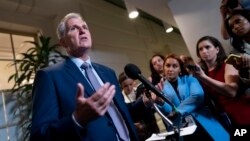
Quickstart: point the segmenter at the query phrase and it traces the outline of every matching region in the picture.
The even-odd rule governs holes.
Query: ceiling
[[[16,31],[20,31],[20,32],[24,31],[27,33],[35,33],[37,29],[25,25],[21,25],[13,23],[8,22],[4,22],[4,18],[11,20],[17,17],[10,17],[8,13],[17,13],[26,15],[32,18],[39,18],[53,19],[61,13],[65,13],[65,11],[70,11],[78,8],[78,3],[85,0],[0,0],[0,15],[1,19],[0,24],[1,32],[5,29]],[[162,21],[163,21],[172,25],[175,27],[174,31],[179,34],[179,31],[172,15],[168,7],[168,0],[126,0],[128,2],[139,10],[140,16],[150,20],[162,26]],[[125,0],[102,0],[126,10],[126,7],[124,2]],[[96,0],[97,3],[101,0]],[[19,14],[14,14],[17,15]],[[0,38],[3,39],[5,38]]]
[[[152,0],[113,0],[104,0],[111,3],[115,5],[124,9],[126,9],[125,2],[123,1],[126,1],[133,5],[139,10],[140,16],[155,22],[156,23],[162,26],[163,26],[162,22],[164,21],[164,22],[169,24],[173,26],[174,27],[174,31],[180,34],[180,32],[179,30],[172,14],[169,7],[168,6],[168,1],[171,1],[169,0],[154,0],[154,2],[152,2]]]
[[[161,21],[167,22],[182,31],[181,38],[183,38],[190,52],[192,57],[195,58],[196,56],[194,48],[197,39],[204,35],[212,35],[216,37],[220,38],[220,27],[218,23],[222,21],[219,12],[219,6],[220,2],[217,0],[192,0],[188,3],[183,2],[183,0],[125,0],[128,1],[141,11],[140,15],[153,21],[157,23],[161,24]],[[11,24],[3,21],[16,21],[11,19],[19,18],[17,19],[20,20],[20,17],[9,17],[10,13],[16,13],[14,15],[27,15],[30,17],[35,19],[40,18],[46,18],[50,20],[55,20],[57,16],[70,11],[79,9],[79,3],[88,2],[94,3],[103,2],[107,2],[121,8],[125,9],[124,0],[0,0],[0,28],[3,27],[7,29],[14,29],[20,25]],[[26,31],[31,30],[38,30],[35,28],[33,29],[28,27],[30,21],[26,21],[21,24],[26,25],[18,28]],[[41,23],[36,27],[42,26],[42,21]],[[170,11],[169,5],[172,9]],[[176,21],[179,25],[177,27]],[[228,44],[224,43],[224,44],[229,45],[229,41]],[[174,30],[177,32],[179,30]],[[175,19],[173,16],[174,13]],[[192,36],[189,34],[192,33]]]
[[[0,3],[0,11],[6,11],[23,13],[31,15],[44,17],[47,18],[54,18],[58,13],[62,13],[64,11],[70,11],[78,6],[77,1],[83,1],[81,0],[75,0],[76,2],[72,2],[73,0],[7,0],[1,0]],[[141,16],[145,18],[149,19],[161,25],[162,25],[162,21],[174,26],[175,27],[175,31],[179,33],[179,30],[177,29],[177,25],[174,19],[168,6],[168,0],[125,0],[127,1],[136,7],[139,11]],[[125,7],[124,0],[103,0],[105,1],[115,5],[121,8],[125,9]],[[0,24],[1,27],[6,26],[10,26],[12,25],[1,23]]]

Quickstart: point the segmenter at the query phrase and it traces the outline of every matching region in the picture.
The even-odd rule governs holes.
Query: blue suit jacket
[[[85,89],[84,88],[85,98],[94,93],[94,92],[89,84],[75,64],[68,58],[65,61],[44,69],[42,69],[37,72],[32,93],[33,97],[33,110],[32,119],[31,140],[36,141],[62,141],[66,140],[81,141],[102,141],[104,140],[113,141],[117,140],[115,128],[110,118],[106,115],[102,116],[91,122],[82,129],[75,125],[74,121],[72,119],[72,114],[76,107],[76,103],[77,83],[79,82],[83,84]],[[133,123],[129,114],[128,108],[136,107],[134,105],[138,105],[142,106],[140,102],[136,104],[132,105],[126,105],[120,90],[115,73],[113,70],[100,64],[92,63],[92,65],[104,83],[109,82],[116,86],[116,93],[113,100],[118,109],[122,115],[125,121],[129,131],[131,140],[138,140],[136,131]]]
[[[229,141],[229,135],[225,129],[222,126],[215,118],[209,110],[203,105],[204,101],[204,93],[202,88],[200,84],[197,79],[190,75],[184,75],[177,78],[178,83],[177,90],[180,96],[181,100],[181,102],[179,99],[176,92],[170,83],[167,81],[164,82],[163,91],[166,96],[170,99],[177,108],[177,109],[183,116],[191,114],[201,125],[207,132],[211,137],[213,140],[218,141],[222,140],[225,141]],[[167,103],[165,102],[164,106],[160,106],[160,108],[166,115],[170,112],[172,111],[172,107]]]

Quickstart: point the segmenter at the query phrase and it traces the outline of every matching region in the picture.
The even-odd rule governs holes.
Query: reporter
[[[224,21],[232,11],[232,10],[239,9],[246,9],[250,10],[250,1],[248,0],[222,0],[220,6],[220,12],[222,21],[221,22],[221,34],[223,38],[224,39],[226,40],[230,38],[230,37],[225,27],[225,25]]]
[[[210,111],[204,105],[204,93],[202,88],[200,84],[196,78],[188,74],[184,68],[183,63],[178,57],[172,54],[165,58],[163,68],[165,81],[158,84],[158,86],[163,92],[172,102],[176,106],[178,113],[176,113],[174,109],[166,102],[165,102],[160,98],[153,94],[153,99],[157,102],[159,107],[161,111],[171,119],[176,122],[177,125],[181,121],[175,120],[179,113],[182,117],[184,117],[191,114],[198,123],[198,128],[196,133],[192,136],[187,137],[186,139],[196,140],[200,140],[205,138],[207,140],[229,140],[229,135],[227,132],[220,124],[212,115]],[[213,130],[214,127],[218,130]],[[209,135],[208,137],[207,132]]]
[[[162,55],[157,53],[153,55],[149,61],[149,63],[151,74],[148,79],[149,79],[150,82],[154,85],[158,84],[162,78],[163,76],[163,66],[164,58],[166,58]]]
[[[225,123],[225,127],[228,127],[228,123],[223,120],[225,116],[222,117],[221,115],[225,115],[224,113],[228,114],[230,118],[232,123],[229,128],[237,126],[250,126],[250,98],[240,93],[239,92],[239,75],[237,70],[233,66],[229,64],[225,64],[224,61],[227,57],[225,52],[220,42],[215,38],[211,36],[204,36],[197,41],[196,48],[196,53],[200,60],[200,67],[201,67],[200,71],[193,72],[193,75],[199,79],[202,83],[204,87],[203,87],[205,92],[215,104],[214,110],[223,123]]]
[[[153,133],[159,133],[159,131],[158,127],[156,123],[156,120],[154,116],[154,112],[153,109],[150,108],[146,110],[138,109],[140,110],[134,110],[134,112],[131,112],[131,109],[130,112],[131,116],[138,132],[139,140],[143,141],[150,137]],[[136,88],[135,85],[135,81],[127,76],[124,72],[120,73],[120,74],[118,79],[122,89],[122,93],[124,97],[125,101],[125,103],[132,103],[142,98],[142,96],[138,97],[136,97],[137,86]],[[142,95],[143,95],[143,93],[139,94]]]
[[[234,49],[231,53],[235,53],[241,55],[242,59],[242,63],[240,68],[238,68],[241,80],[243,85],[245,85],[245,92],[250,95],[250,10],[234,10],[225,21],[226,28],[228,33],[229,33],[231,39],[231,43]]]
[[[135,85],[136,85],[134,80],[126,76],[127,75],[123,72],[119,74],[118,80],[121,87],[123,96],[125,101],[125,103],[130,103],[136,101],[136,89]]]

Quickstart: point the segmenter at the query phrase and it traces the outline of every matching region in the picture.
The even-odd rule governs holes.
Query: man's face
[[[75,57],[78,57],[83,55],[87,50],[91,48],[92,44],[92,40],[91,37],[87,24],[82,19],[78,18],[70,18],[66,23],[66,32],[65,37],[62,38],[62,43],[63,45],[66,49],[69,54]]]

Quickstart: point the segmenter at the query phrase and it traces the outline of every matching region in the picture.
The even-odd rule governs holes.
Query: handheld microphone
[[[151,82],[142,75],[140,70],[136,65],[132,64],[127,64],[124,69],[125,72],[127,76],[134,80],[138,79],[138,80],[142,82],[146,88],[146,89],[150,90],[155,93],[158,97],[160,97],[166,102],[171,105],[171,106],[177,113],[177,110],[174,104],[165,96],[163,92],[158,89],[154,86],[153,85]]]

